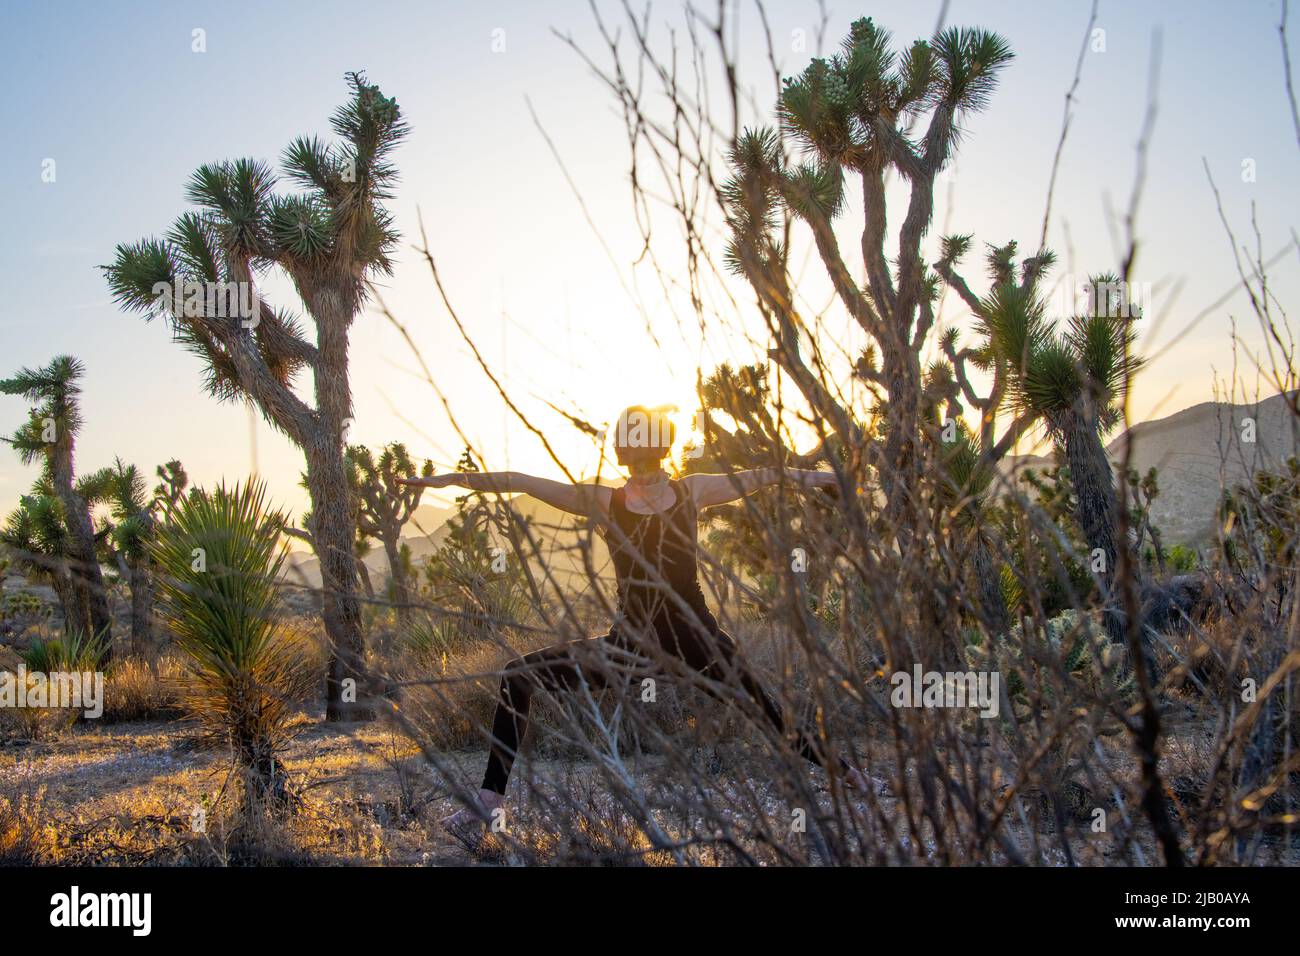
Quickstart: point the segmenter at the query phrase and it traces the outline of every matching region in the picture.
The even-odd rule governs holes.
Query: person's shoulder
[[[613,505],[615,501],[620,500],[623,490],[622,486],[613,486],[601,483],[593,483],[590,487],[597,503],[602,509],[608,511]]]
[[[697,495],[696,480],[707,476],[696,474],[690,474],[672,480],[672,484],[679,490],[681,499],[693,507],[697,507]]]

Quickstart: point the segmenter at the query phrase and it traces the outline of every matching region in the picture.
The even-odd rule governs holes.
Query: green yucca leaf
[[[343,186],[339,161],[329,146],[314,136],[308,137],[303,136],[295,139],[285,150],[282,163],[289,178],[306,187],[315,189],[332,198],[337,198]]]
[[[936,75],[936,58],[933,48],[926,41],[918,40],[903,54],[898,71],[898,107],[922,109],[930,105],[934,80]]]
[[[157,289],[161,286],[173,287],[177,277],[177,268],[167,244],[157,239],[147,239],[134,244],[120,244],[115,248],[114,262],[102,267],[115,303],[124,308],[155,315],[159,306]]]
[[[308,261],[325,255],[330,248],[333,238],[331,216],[321,203],[306,197],[295,196],[291,197],[277,197],[271,201],[268,222],[271,237],[277,246],[294,259]]]
[[[940,32],[931,41],[937,60],[939,77],[937,85],[940,98],[954,108],[961,110],[978,110],[983,108],[996,85],[999,71],[1015,57],[1009,45],[999,34],[977,28],[950,27]]]
[[[843,169],[837,164],[826,164],[818,165],[803,163],[791,169],[784,180],[783,196],[791,211],[803,218],[814,217],[828,219],[834,218],[841,210],[843,198]]]
[[[203,165],[192,175],[186,191],[188,200],[215,213],[213,222],[228,248],[243,255],[253,255],[259,252],[263,244],[263,219],[276,179],[267,164],[254,160],[242,158],[234,161]]]
[[[252,669],[275,637],[275,581],[285,556],[279,545],[282,516],[265,510],[265,486],[254,483],[228,491],[222,486],[212,493],[198,491],[187,498],[159,534],[152,553],[162,572],[159,605],[182,648],[204,669],[218,674]]]
[[[38,637],[32,639],[28,649],[20,654],[29,670],[48,674],[56,672],[95,672],[102,668],[110,646],[105,635],[88,636],[74,629],[61,637],[46,641]]]
[[[986,337],[994,359],[1005,361],[1017,368],[1021,367],[1029,358],[1052,334],[1051,324],[1046,321],[1044,303],[1034,290],[1022,287],[1014,282],[1004,282],[994,285],[982,300],[977,327]]]
[[[172,258],[181,265],[188,277],[202,281],[215,282],[221,280],[224,270],[218,230],[211,216],[190,212],[179,217],[167,237]]]
[[[1024,409],[1048,416],[1071,408],[1079,396],[1081,387],[1080,370],[1073,351],[1061,340],[1054,338],[1031,351],[1021,377],[1018,396]]]
[[[959,263],[964,257],[968,251],[973,238],[973,234],[955,234],[943,237],[942,242],[942,259],[953,264]]]
[[[149,551],[159,567],[159,608],[189,661],[180,699],[190,715],[200,721],[209,734],[228,743],[234,762],[245,770],[246,799],[272,799],[274,807],[286,806],[286,784],[279,757],[287,740],[294,703],[310,685],[312,676],[300,643],[279,621],[275,605],[276,579],[286,554],[279,541],[285,515],[267,509],[265,486],[252,482],[242,487],[192,492],[175,510]]]

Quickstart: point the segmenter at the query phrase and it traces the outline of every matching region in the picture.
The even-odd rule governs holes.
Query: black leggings
[[[657,673],[652,661],[637,651],[635,644],[616,631],[602,637],[548,646],[509,663],[500,684],[500,695],[493,720],[491,749],[482,788],[503,795],[520,742],[526,733],[532,695],[538,688],[550,691],[571,690],[584,682],[593,689],[605,688],[615,679],[628,682]],[[696,628],[681,627],[658,635],[661,649],[710,681],[724,682],[734,673],[746,694],[759,706],[778,733],[784,736],[787,730],[780,708],[753,673],[737,658],[735,641],[723,631],[703,632]],[[805,728],[798,728],[796,739],[797,750],[808,760],[824,766],[822,754]],[[706,683],[703,688],[718,699],[724,699],[716,686]]]

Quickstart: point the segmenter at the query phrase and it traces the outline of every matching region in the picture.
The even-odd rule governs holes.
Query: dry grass
[[[116,661],[106,676],[103,720],[108,723],[171,719],[181,715],[179,696],[184,665],[176,658],[168,653],[152,663],[135,657]]]

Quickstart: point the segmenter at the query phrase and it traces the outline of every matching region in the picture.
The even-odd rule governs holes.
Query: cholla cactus
[[[981,638],[966,644],[966,663],[972,668],[998,671],[1004,674],[1008,696],[1019,705],[1028,706],[1041,693],[1040,703],[1056,706],[1060,681],[1054,676],[1062,672],[1083,685],[1089,696],[1116,694],[1127,697],[1134,690],[1134,685],[1125,647],[1107,641],[1101,613],[1070,609],[1058,616],[1047,620],[1043,629],[1025,627],[1025,620],[1013,626],[1004,637],[993,641]],[[1033,677],[1037,668],[1046,668],[1049,678],[1040,682]]]

